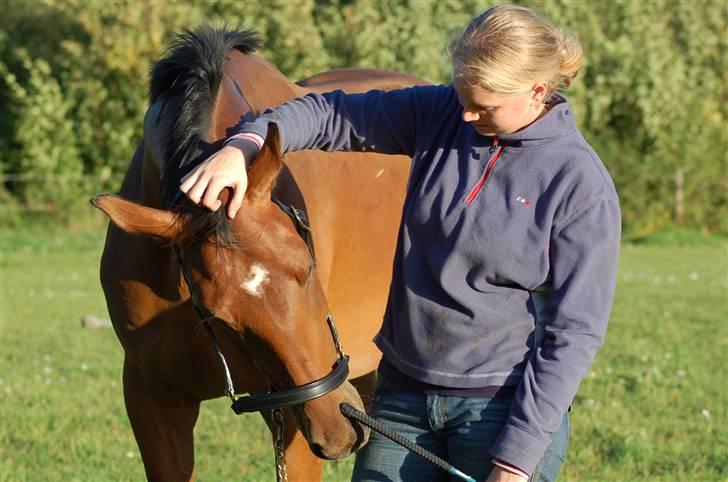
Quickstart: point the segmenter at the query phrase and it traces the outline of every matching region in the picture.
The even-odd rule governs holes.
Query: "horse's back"
[[[348,93],[361,93],[372,89],[391,90],[418,85],[426,85],[427,82],[415,76],[386,70],[366,68],[341,68],[325,72],[300,80],[296,84],[317,93],[322,93],[340,89]]]
[[[302,190],[317,242],[317,254],[321,254],[318,271],[347,350],[351,354],[353,375],[361,375],[375,369],[381,355],[372,340],[382,321],[391,280],[393,258],[411,161],[408,157],[366,153],[349,153],[299,152],[287,156],[287,163]],[[319,93],[340,89],[348,93],[359,93],[374,89],[389,90],[428,84],[421,79],[410,75],[374,69],[338,69],[301,80],[298,85],[305,89]]]

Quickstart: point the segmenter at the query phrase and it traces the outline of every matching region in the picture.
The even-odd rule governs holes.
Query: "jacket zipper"
[[[486,182],[496,162],[500,156],[505,146],[500,146],[496,152],[492,156],[488,162],[484,173],[478,182],[470,192],[464,201],[466,205],[470,205],[476,198]],[[493,147],[497,147],[499,144],[499,139],[494,136],[493,143]]]

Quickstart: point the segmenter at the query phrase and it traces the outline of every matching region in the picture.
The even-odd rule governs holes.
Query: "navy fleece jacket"
[[[422,382],[454,388],[518,385],[507,421],[490,454],[531,474],[542,457],[604,339],[614,291],[621,225],[617,194],[607,170],[575,126],[573,114],[566,99],[557,93],[550,98],[550,110],[539,120],[522,130],[496,139],[480,135],[462,119],[462,109],[452,86],[423,86],[389,92],[311,94],[281,106],[240,127],[238,131],[266,136],[268,122],[277,122],[284,151],[307,149],[372,151],[410,155],[413,160],[396,251],[391,288],[383,325],[375,340],[387,360],[400,371]]]

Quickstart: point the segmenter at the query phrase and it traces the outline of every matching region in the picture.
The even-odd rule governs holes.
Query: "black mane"
[[[178,199],[180,179],[215,150],[206,137],[222,77],[227,53],[234,48],[247,55],[262,47],[262,41],[255,32],[248,30],[227,30],[204,26],[194,31],[186,30],[177,36],[164,57],[152,66],[150,77],[150,104],[158,101],[165,93],[163,109],[174,109],[176,115],[170,130],[167,134],[164,149],[164,168],[161,181],[161,194],[164,202],[169,209],[180,203]]]

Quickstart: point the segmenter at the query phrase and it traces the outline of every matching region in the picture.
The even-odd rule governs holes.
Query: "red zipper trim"
[[[505,146],[501,146],[490,159],[487,164],[486,169],[483,175],[475,186],[468,195],[464,202],[468,205],[472,203],[478,195],[482,188],[485,184],[496,162],[500,156]],[[499,141],[496,136],[493,141],[493,146],[498,146]]]

